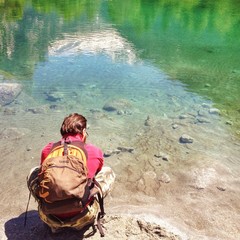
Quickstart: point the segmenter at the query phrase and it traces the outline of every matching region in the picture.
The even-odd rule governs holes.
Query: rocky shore
[[[37,212],[29,212],[29,215],[26,227],[23,226],[24,220],[24,216],[17,217],[5,222],[5,236],[2,232],[0,236],[2,240],[7,239],[21,240],[24,239],[28,240],[33,239],[57,239],[61,240],[68,239],[90,239],[94,240],[103,239],[109,240],[116,239],[151,239],[180,240],[181,238],[175,234],[168,231],[163,227],[159,225],[154,223],[150,223],[130,216],[112,215],[106,216],[103,221],[104,232],[105,236],[101,237],[97,229],[90,227],[86,228],[82,231],[76,231],[68,229],[65,229],[58,233],[51,233],[50,229],[42,223],[38,217]]]

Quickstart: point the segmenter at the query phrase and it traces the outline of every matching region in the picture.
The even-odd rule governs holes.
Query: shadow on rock
[[[8,240],[21,240],[26,239],[24,240],[51,239],[66,240],[66,239],[70,240],[77,239],[82,240],[80,239],[85,239],[94,235],[96,231],[96,230],[92,229],[92,227],[87,227],[81,231],[77,231],[70,229],[65,229],[59,232],[60,233],[55,233],[53,234],[48,226],[42,222],[38,215],[38,211],[29,211],[27,217],[27,221],[25,226],[24,227],[25,217],[25,213],[21,214],[19,217],[13,218],[9,220],[5,223],[5,234]]]

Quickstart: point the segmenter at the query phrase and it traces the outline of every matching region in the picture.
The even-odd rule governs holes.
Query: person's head
[[[60,131],[61,135],[63,136],[66,134],[71,134],[73,135],[78,134],[82,135],[82,136],[85,141],[86,135],[87,119],[83,116],[77,113],[73,113],[66,117],[65,118],[62,124]]]

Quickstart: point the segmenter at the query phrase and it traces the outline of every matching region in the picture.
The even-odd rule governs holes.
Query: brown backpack
[[[88,179],[87,160],[87,153],[82,142],[78,141],[72,142],[65,142],[62,144],[59,142],[54,144],[50,153],[44,161],[40,169],[38,177],[39,185],[36,194],[41,199],[42,210],[47,214],[52,214],[65,213],[79,210],[84,207],[89,199],[91,184],[90,180]]]
[[[44,161],[37,176],[37,170],[28,181],[28,187],[30,191],[29,198],[25,215],[24,227],[26,225],[27,217],[27,211],[30,199],[31,193],[39,203],[39,213],[40,217],[46,224],[56,226],[57,228],[68,227],[74,227],[77,223],[77,229],[85,226],[89,224],[94,224],[95,218],[97,221],[97,226],[102,237],[104,235],[101,223],[101,220],[105,214],[104,209],[104,205],[101,187],[99,183],[94,179],[88,179],[87,160],[87,153],[82,142],[78,141],[70,142],[63,142],[65,143],[58,142],[54,144],[50,153]],[[75,217],[64,220],[60,220],[53,215],[75,212],[80,212]]]

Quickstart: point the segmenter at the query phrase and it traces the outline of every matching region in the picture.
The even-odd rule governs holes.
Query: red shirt
[[[99,148],[91,144],[85,144],[85,148],[88,154],[87,166],[88,168],[88,176],[89,178],[93,178],[102,168],[104,162],[103,153]],[[41,165],[50,152],[54,143],[55,142],[50,142],[43,148],[41,156]],[[80,134],[75,134],[77,135],[69,135],[63,136],[66,138],[67,136],[69,140],[72,141],[82,141],[82,138]]]

